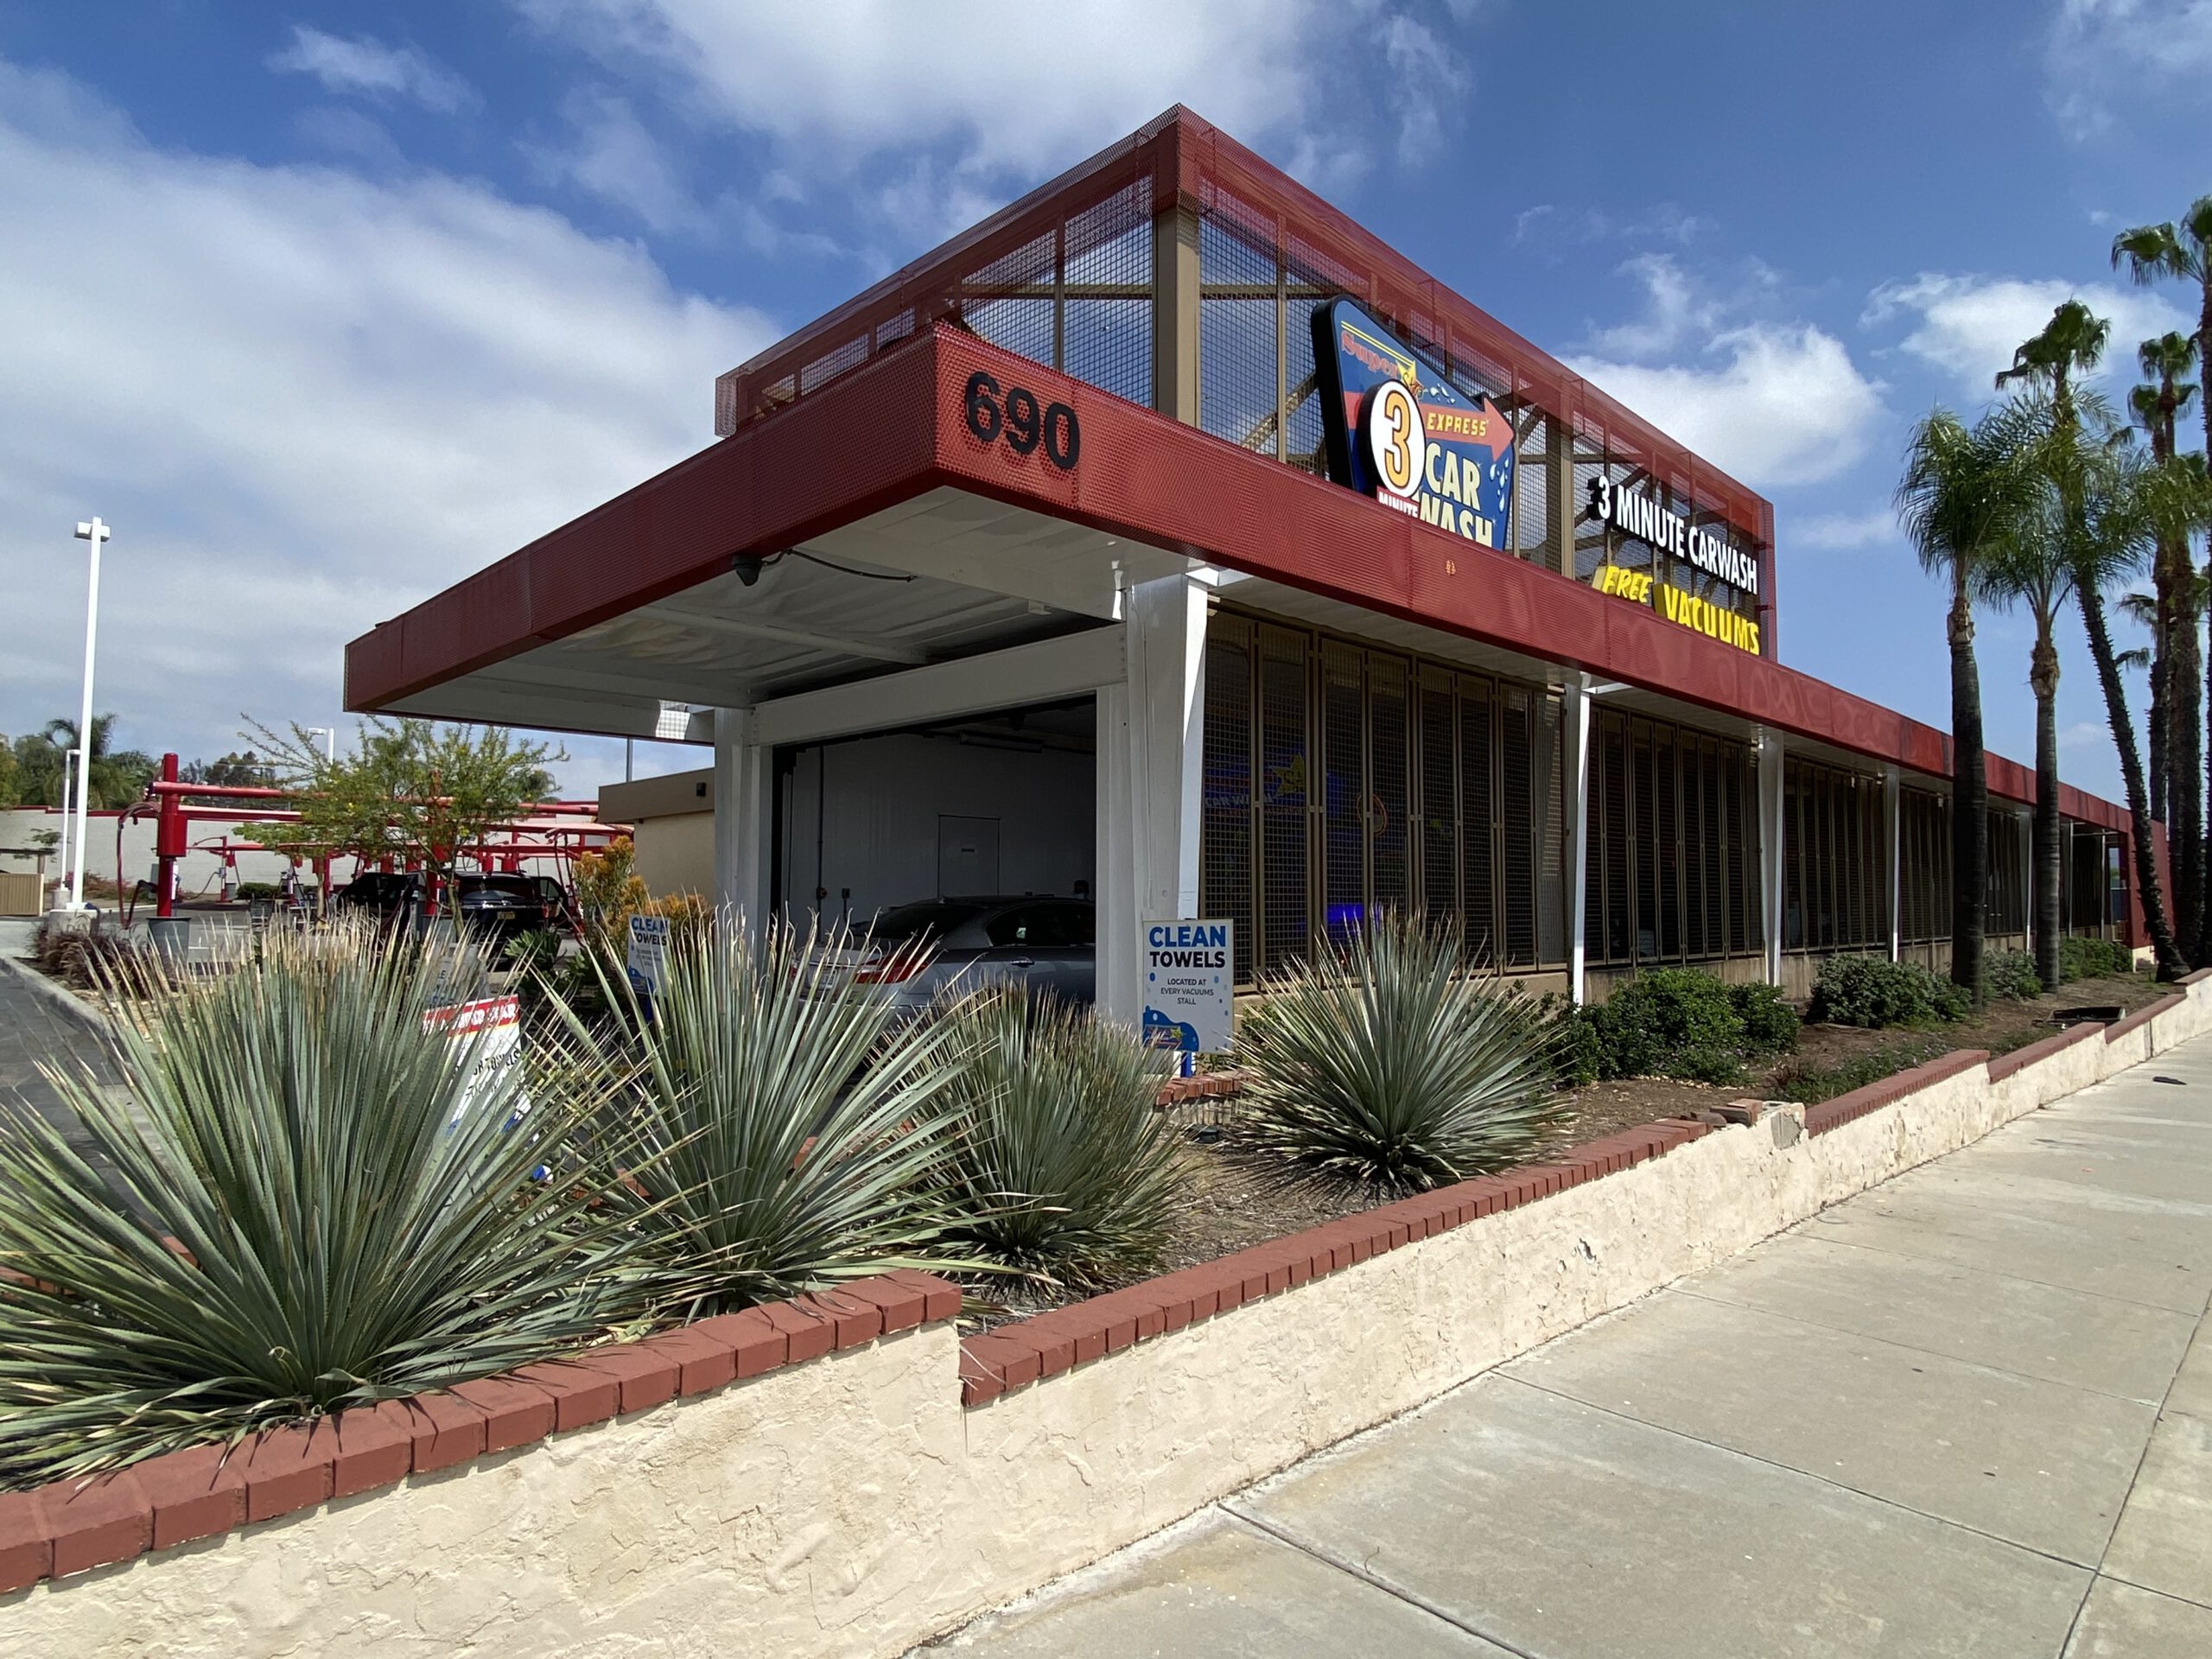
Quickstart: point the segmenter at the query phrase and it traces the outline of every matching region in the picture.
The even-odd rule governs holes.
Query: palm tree
[[[2016,435],[1985,418],[1971,429],[1952,411],[1939,407],[1916,424],[1906,448],[1904,472],[1895,494],[1898,517],[1925,569],[1947,580],[1952,591],[1947,627],[1951,664],[1953,753],[1952,812],[1952,980],[1967,988],[1978,1006],[1985,1000],[1982,965],[1987,855],[1986,789],[1981,708],[1972,611],[1976,578],[1983,562],[2019,535],[2034,512],[2040,486],[2034,471],[2011,442]]]
[[[2190,522],[2203,510],[2191,497],[2188,467],[2156,461],[2123,438],[2098,400],[2085,400],[2091,420],[2089,431],[2058,431],[2041,453],[2063,516],[2062,534],[2120,766],[2132,823],[2132,842],[2138,892],[2162,978],[2175,979],[2188,970],[2167,916],[2156,861],[2140,748],[2128,713],[2120,656],[2112,641],[2104,594],[2109,586],[2139,568],[2175,524]]]
[[[2109,321],[2096,317],[2081,300],[2070,298],[2056,306],[2044,328],[2016,348],[2012,368],[1998,372],[1994,383],[1999,390],[2017,380],[2047,388],[2050,391],[2053,423],[2062,428],[2078,425],[2073,386],[2075,375],[2093,372],[2101,361],[2109,340]]]
[[[2177,938],[2191,956],[2202,927],[2207,876],[2203,812],[2202,735],[2199,722],[2200,674],[2195,572],[2186,534],[2162,534],[2153,556],[2154,586],[2160,608],[2152,683],[2150,793],[2152,812],[2168,826]],[[2177,416],[2197,390],[2181,378],[2194,365],[2197,347],[2192,337],[2171,332],[2141,342],[2138,360],[2146,380],[2130,394],[2130,405],[2151,441],[2153,461],[2162,465],[2177,453]]]
[[[2037,493],[2031,511],[2023,512],[1993,539],[1973,579],[1977,594],[2000,608],[2017,603],[2027,607],[2035,627],[2028,679],[2037,704],[2035,762],[2037,790],[2031,833],[2033,946],[2037,975],[2048,987],[2060,982],[2063,863],[2056,699],[2061,674],[2055,626],[2074,590],[2075,567],[2056,518],[2056,494],[2046,489]],[[1985,416],[1981,424],[2003,454],[2036,454],[2055,430],[2055,412],[2049,399],[2038,393],[2017,398]]]
[[[2117,660],[2123,670],[2144,671],[2150,679],[2150,705],[2145,721],[2150,795],[2154,802],[2166,798],[2162,786],[2164,747],[2160,719],[2162,707],[2158,671],[2164,659],[2164,620],[2157,594],[2137,590],[2115,598],[2112,608],[2151,635],[2151,644],[2119,652]]]
[[[2139,226],[2124,232],[2115,238],[2111,249],[2112,265],[2116,270],[2125,265],[2136,283],[2147,285],[2165,278],[2196,283],[2200,294],[2199,323],[2195,336],[2199,361],[2212,363],[2212,195],[2198,197],[2179,221]],[[2212,451],[2212,403],[2202,407],[2208,453]]]
[[[112,751],[111,740],[118,716],[112,712],[96,715],[92,721],[89,761],[80,755],[79,763],[88,781],[88,800],[95,810],[128,805],[137,800],[156,766],[142,751]],[[77,722],[65,718],[49,721],[42,730],[42,739],[59,756],[79,748]],[[59,790],[59,765],[54,786]],[[58,799],[48,804],[62,804]]]
[[[2038,399],[1990,416],[2013,430],[2013,444],[2026,454],[2039,454],[2054,442],[2069,442],[2082,423],[2075,400],[2075,377],[2095,370],[2113,327],[2075,298],[2051,308],[2050,323],[2013,351],[2013,368],[1998,371],[1998,388],[2018,379],[2049,392],[2049,400]],[[2037,635],[2041,650],[2031,664],[2029,682],[2035,691],[2035,819],[2030,842],[2033,843],[2035,939],[2039,979],[2057,985],[2057,937],[2062,856],[2059,848],[2059,772],[2057,769],[2057,684],[2060,663],[2047,626]],[[2051,542],[2039,550],[2018,550],[2014,558],[2031,571],[2041,565],[2044,575],[2033,584],[2044,601],[2063,601],[2063,585],[2053,588],[2050,566],[2067,566],[2063,526],[2073,518],[2063,488],[2037,502],[2037,512],[2017,528]]]
[[[2114,238],[2110,252],[2113,269],[2126,268],[2134,283],[2146,286],[2163,280],[2177,280],[2196,287],[2199,308],[2194,339],[2197,362],[2212,365],[2212,194],[2196,198],[2178,220],[2131,227]],[[2212,882],[2212,849],[2202,844],[2205,823],[2202,804],[2207,781],[2197,768],[2208,756],[2192,711],[2188,744],[2198,759],[2184,779],[2171,776],[2178,767],[2178,756],[2169,751],[2170,792],[2189,798],[2193,830],[2178,850],[2177,868],[2189,869],[2198,920],[2190,947],[2197,961],[2212,960],[2212,906],[2203,903],[2207,882]],[[2212,400],[2199,399],[2207,453],[2212,455]],[[2203,707],[2206,720],[2212,721],[2212,682],[2208,682]],[[2197,677],[2190,675],[2190,702],[2196,702]],[[2170,724],[2179,732],[2178,709],[2170,714]],[[2194,652],[2196,636],[2193,626],[2189,633],[2189,648]],[[2146,378],[2155,373],[2147,359],[2144,365]],[[2184,563],[2189,558],[2185,544],[2179,556]],[[2169,416],[2169,454],[2172,452]]]
[[[2037,466],[2055,493],[2056,524],[2075,572],[2074,582],[2129,794],[2139,894],[2162,976],[2172,979],[2186,970],[2177,948],[2158,872],[2139,746],[2130,718],[2102,594],[2113,576],[2139,563],[2145,548],[2127,531],[2150,532],[2145,495],[2126,473],[2120,457],[2141,457],[2115,442],[2114,422],[2101,399],[2075,391],[2075,377],[2095,369],[2109,339],[2109,325],[2076,299],[2058,304],[2045,328],[2017,348],[2013,367],[1995,377],[1999,386],[2018,379],[2044,386],[2050,392],[2050,423],[2047,439],[2036,448]],[[2095,437],[2085,442],[2082,405],[2086,401]]]

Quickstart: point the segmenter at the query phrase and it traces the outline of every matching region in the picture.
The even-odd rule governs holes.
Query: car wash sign
[[[1143,1039],[1148,1047],[1190,1052],[1218,1053],[1230,1050],[1233,1033],[1233,923],[1224,919],[1166,919],[1146,923]]]
[[[1515,448],[1511,422],[1488,397],[1460,390],[1435,360],[1399,341],[1356,302],[1342,297],[1314,312],[1316,360],[1331,476],[1338,482],[1371,496],[1378,502],[1484,546],[1506,547],[1513,493]]]

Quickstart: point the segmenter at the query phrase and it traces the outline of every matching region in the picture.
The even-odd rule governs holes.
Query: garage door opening
[[[803,925],[813,918],[859,931],[898,907],[942,900],[1030,896],[1090,901],[1096,889],[1096,698],[1084,698],[778,750],[773,893],[784,913]]]

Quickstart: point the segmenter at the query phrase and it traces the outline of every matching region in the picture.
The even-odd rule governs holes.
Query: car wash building
[[[1525,977],[1593,999],[1639,967],[1682,963],[1803,989],[1820,956],[1854,950],[1946,962],[1951,747],[1945,734],[1785,666],[1771,506],[1202,120],[1178,108],[718,379],[715,443],[353,642],[346,663],[349,709],[698,743],[712,766],[608,794],[614,817],[639,823],[646,875],[764,913],[851,918],[942,894],[1038,893],[1094,899],[1100,1001],[1136,1017],[1141,924],[1166,917],[1230,919],[1240,986],[1389,907],[1458,924],[1475,971]],[[2119,807],[2065,791],[2065,913],[2074,931],[2133,938]],[[2025,943],[2031,771],[1991,756],[1989,931],[1996,943]]]

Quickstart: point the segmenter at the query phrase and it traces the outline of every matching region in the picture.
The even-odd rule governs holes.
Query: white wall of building
[[[204,845],[227,836],[237,841],[238,827],[252,820],[242,817],[228,820],[196,819],[188,827],[191,849],[180,863],[180,889],[182,898],[219,896],[223,857]],[[12,849],[29,849],[40,830],[64,831],[65,817],[57,809],[43,807],[0,808],[0,870],[29,873],[39,868],[36,857]],[[156,823],[151,815],[130,821],[123,827],[122,868],[125,884],[154,878]],[[117,874],[117,812],[94,811],[86,828],[86,875],[112,880]],[[276,853],[239,853],[236,861],[238,881],[276,883],[288,862]],[[341,884],[351,878],[356,868],[353,859],[334,861],[334,880]],[[48,857],[45,868],[49,879],[60,874],[59,855]]]
[[[940,820],[948,817],[996,822],[999,890],[1009,893],[1096,892],[1095,760],[1089,751],[1050,747],[1032,750],[994,747],[950,735],[903,734],[814,747],[800,752],[783,791],[784,889],[794,918],[812,914],[817,887],[828,889],[822,911],[863,925],[878,909],[938,896]]]

